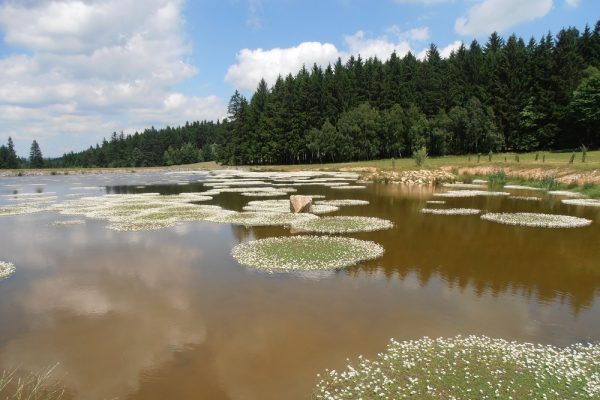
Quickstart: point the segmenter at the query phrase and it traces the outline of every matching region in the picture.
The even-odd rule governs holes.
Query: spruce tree
[[[30,163],[32,168],[41,168],[44,166],[44,162],[41,150],[39,145],[36,140],[33,140],[30,150],[30,159],[29,157]]]

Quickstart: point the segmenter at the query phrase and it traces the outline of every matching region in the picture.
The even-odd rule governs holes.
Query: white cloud
[[[351,55],[360,55],[363,59],[374,57],[385,60],[395,51],[399,56],[403,56],[412,50],[411,43],[423,41],[429,37],[429,30],[426,26],[401,32],[398,27],[394,26],[387,30],[397,38],[393,39],[385,35],[380,37],[370,38],[364,31],[359,31],[344,38],[345,50],[339,49],[331,43],[311,42],[303,42],[296,46],[287,48],[275,48],[266,50],[261,48],[255,49],[242,49],[237,55],[237,63],[230,66],[224,79],[240,90],[254,91],[262,77],[270,86],[274,83],[279,75],[284,76],[290,73],[294,74],[304,65],[310,67],[315,63],[322,66],[333,63],[339,58],[346,60]]]
[[[450,57],[451,54],[459,49],[463,44],[463,42],[459,40],[455,41],[456,42],[451,43],[440,50],[440,55],[442,58],[446,58]]]
[[[483,0],[472,6],[468,11],[466,16],[459,17],[455,23],[455,31],[462,35],[473,35],[488,34],[494,31],[502,32],[511,27],[524,22],[531,21],[544,16],[550,11],[553,5],[553,0]]]
[[[226,81],[230,82],[237,88],[243,90],[254,90],[262,77],[270,84],[274,83],[278,75],[284,76],[290,73],[295,73],[304,65],[311,65],[312,63],[323,64],[334,61],[341,54],[333,44],[316,42],[303,42],[297,46],[288,48],[276,48],[268,50],[259,49],[242,49],[237,55],[238,63],[229,67],[225,77]]]
[[[32,138],[39,139],[47,155],[57,155],[64,151],[90,144],[108,135],[114,130],[130,131],[133,127],[142,127],[181,124],[187,119],[213,119],[222,117],[225,113],[224,103],[214,96],[204,97],[186,96],[176,91],[173,87],[198,74],[197,69],[187,61],[192,51],[181,30],[183,4],[181,0],[149,0],[142,2],[135,0],[80,1],[55,0],[0,4],[0,28],[4,33],[4,41],[19,52],[0,59],[0,109],[7,112],[0,113],[0,137],[12,135],[21,151]],[[44,146],[44,142],[50,143],[50,148]]]
[[[578,0],[565,0],[565,2],[568,6],[572,7],[576,7],[578,6],[580,1]]]

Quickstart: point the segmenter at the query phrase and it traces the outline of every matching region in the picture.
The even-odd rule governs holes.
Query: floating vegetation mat
[[[368,205],[369,201],[364,200],[346,199],[339,199],[337,200],[321,200],[316,202],[316,204],[321,205],[328,205],[337,207],[344,206],[353,206]]]
[[[242,196],[251,197],[278,197],[287,195],[287,192],[283,191],[260,191],[258,192],[242,192],[241,194]]]
[[[523,190],[538,191],[542,191],[545,189],[530,186],[518,185],[506,185],[505,184],[504,189]]]
[[[290,202],[286,199],[281,200],[260,200],[250,201],[243,209],[244,211],[265,212],[271,212],[290,213]],[[339,207],[330,205],[318,204],[313,204],[311,208],[310,212],[314,214],[323,214],[338,211]]]
[[[435,204],[439,205],[446,204],[446,201],[442,200],[430,200],[426,201],[426,204],[432,204],[436,205]]]
[[[7,278],[9,276],[15,271],[15,267],[13,263],[6,262],[2,261],[0,261],[0,281]]]
[[[213,198],[202,194],[189,192],[176,195],[161,195],[154,193],[119,195],[108,195],[92,197],[84,197],[55,205],[52,209],[64,215],[77,215],[110,221],[109,228],[120,231],[129,231],[154,230],[172,226],[180,222],[191,221],[204,221],[220,213],[230,212],[214,205],[204,205],[190,204],[193,202],[206,201]]]
[[[365,187],[367,186],[359,185],[355,185],[337,186],[333,186],[329,185],[332,189],[341,190],[363,189],[367,188]]]
[[[401,342],[392,340],[387,349],[371,361],[361,357],[342,371],[325,371],[312,396],[317,399],[398,399],[402,398],[429,399],[548,399],[556,400],[571,399],[598,399],[600,395],[600,345],[575,344],[565,348],[536,344],[512,342],[480,336],[460,337],[445,339],[423,339]]]
[[[556,190],[554,191],[548,191],[548,194],[559,196],[572,197],[585,197],[580,193],[569,191],[560,190]]]
[[[507,196],[511,194],[507,192],[502,192],[479,190],[453,190],[445,192],[438,193],[434,193],[434,196],[440,197],[457,198],[471,197],[484,196]]]
[[[541,201],[542,199],[543,198],[532,196],[509,196],[509,199],[517,200],[532,201]]]
[[[570,205],[584,206],[593,207],[600,207],[600,200],[594,199],[564,199],[563,198],[562,203]]]
[[[488,213],[481,216],[482,219],[503,224],[524,226],[531,227],[556,228],[575,228],[589,225],[593,222],[591,220],[577,217],[562,215],[535,213]]]
[[[393,224],[390,220],[372,217],[348,216],[335,216],[333,217],[325,217],[295,222],[292,224],[292,228],[309,232],[326,233],[330,234],[341,233],[370,232],[393,228]]]
[[[473,184],[463,183],[458,182],[456,183],[445,183],[444,182],[443,187],[460,189],[479,189],[486,188],[486,184],[472,183]]]
[[[85,220],[79,219],[75,220],[70,220],[56,221],[51,224],[54,226],[69,226],[80,225],[85,223]]]
[[[364,261],[380,257],[384,252],[383,247],[373,242],[350,238],[319,236],[302,236],[268,238],[239,244],[232,249],[232,256],[241,264],[269,272],[288,272],[299,271],[332,270],[343,268]]]
[[[36,207],[29,205],[10,205],[8,206],[0,206],[0,216],[8,216],[15,215],[28,214],[43,211],[45,211],[41,208]]]
[[[474,215],[478,214],[482,211],[478,209],[466,208],[454,208],[444,209],[436,208],[438,209],[422,208],[421,213],[429,214],[442,215]]]
[[[214,222],[248,226],[284,226],[294,224],[298,222],[307,221],[318,219],[316,215],[304,213],[300,214],[288,212],[287,213],[277,212],[222,212],[211,217],[207,220]]]

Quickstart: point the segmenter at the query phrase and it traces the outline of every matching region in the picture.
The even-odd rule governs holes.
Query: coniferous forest
[[[420,60],[410,53],[401,58],[394,54],[385,62],[376,58],[362,59],[359,55],[323,68],[315,65],[278,79],[271,88],[262,80],[249,100],[236,91],[229,102],[227,118],[222,121],[186,123],[176,128],[150,129],[132,135],[114,134],[108,139],[84,151],[45,161],[45,166],[60,167],[80,166],[85,167],[153,166],[181,164],[213,160],[226,164],[278,164],[334,162],[410,156],[415,150],[425,146],[429,155],[571,149],[584,145],[592,149],[600,146],[600,20],[593,29],[586,26],[582,32],[575,28],[562,29],[555,37],[549,33],[541,38],[525,40],[514,35],[504,39],[494,32],[484,44],[475,41],[463,46],[444,59],[432,43],[424,60]]]

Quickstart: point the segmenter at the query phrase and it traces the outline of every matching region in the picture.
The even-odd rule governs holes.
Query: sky
[[[435,43],[445,58],[463,42],[468,45],[474,38],[484,43],[491,32],[496,31],[506,37],[513,32],[527,40],[572,25],[582,30],[587,22],[592,28],[600,16],[600,0],[224,0],[0,0],[0,144],[12,136],[19,156],[28,156],[31,140],[37,140],[45,157],[61,156],[64,152],[83,150],[115,132],[133,133],[151,127],[174,126],[197,120],[215,120],[225,117],[227,102],[235,89],[250,97],[262,76],[271,85],[279,74],[295,73],[304,64],[310,66],[315,63],[325,66],[338,58],[347,59],[351,54],[386,59],[395,50],[400,56],[410,51],[422,58],[429,43]]]

